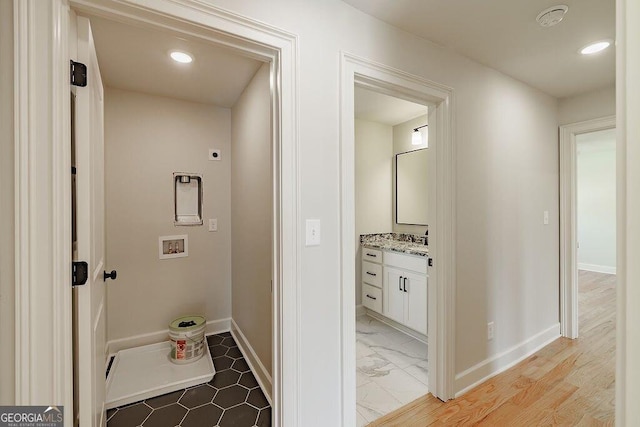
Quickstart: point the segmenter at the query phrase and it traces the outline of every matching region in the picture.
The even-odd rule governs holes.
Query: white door
[[[427,333],[427,300],[428,296],[427,291],[427,277],[425,276],[405,272],[406,282],[406,295],[405,318],[405,322],[407,326],[426,335]]]
[[[385,267],[384,270],[384,288],[383,297],[384,301],[383,308],[383,314],[388,317],[400,323],[404,323],[404,301],[405,297],[402,289],[403,283],[403,271]]]
[[[76,320],[78,361],[76,374],[79,424],[83,427],[106,426],[104,403],[106,391],[105,386],[106,331],[105,316],[105,284],[103,277],[105,257],[104,206],[104,156],[103,133],[103,89],[89,19],[77,16],[77,57],[73,60],[87,65],[87,87],[74,87],[75,99],[74,123],[76,183],[76,217],[77,261],[86,261],[88,265],[88,279],[86,284],[74,287],[76,303]]]

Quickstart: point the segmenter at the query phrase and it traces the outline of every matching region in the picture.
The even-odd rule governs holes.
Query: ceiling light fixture
[[[425,144],[428,149],[428,133],[427,133],[420,131],[421,128],[425,128],[429,125],[424,125],[413,129],[412,138],[412,145],[416,146]]]
[[[580,49],[580,53],[584,55],[589,55],[597,53],[602,51],[608,48],[611,44],[611,40],[603,40],[594,42],[587,45]]]
[[[564,5],[557,5],[546,9],[539,13],[536,20],[542,27],[550,27],[555,25],[561,22],[568,10],[568,6]]]
[[[193,57],[189,54],[183,51],[171,51],[170,53],[170,57],[175,61],[181,63],[190,63],[193,61]]]

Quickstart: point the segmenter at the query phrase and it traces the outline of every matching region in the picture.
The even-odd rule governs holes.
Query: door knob
[[[103,275],[103,279],[105,282],[108,278],[109,279],[115,280],[117,277],[117,272],[116,270],[112,270],[109,274],[109,272],[104,271]]]

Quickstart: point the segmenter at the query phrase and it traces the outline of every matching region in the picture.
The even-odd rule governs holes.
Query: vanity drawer
[[[382,263],[382,251],[380,250],[363,247],[362,250],[362,260],[365,261],[369,261],[377,263]]]
[[[362,261],[362,281],[378,287],[382,287],[382,264],[376,264],[366,261]]]
[[[363,282],[362,289],[362,305],[370,309],[379,313],[382,313],[382,290],[367,284]]]

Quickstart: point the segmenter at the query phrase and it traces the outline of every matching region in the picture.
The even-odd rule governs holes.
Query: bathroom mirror
[[[400,224],[421,225],[428,225],[428,214],[427,203],[428,199],[427,170],[427,157],[428,149],[421,149],[402,153],[396,155],[396,223]]]

